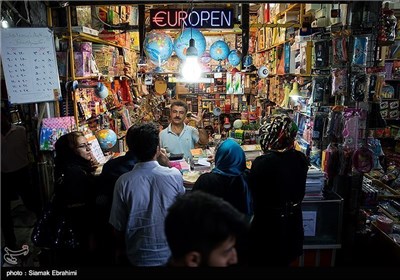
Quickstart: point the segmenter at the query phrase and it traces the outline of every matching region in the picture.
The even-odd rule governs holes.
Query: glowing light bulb
[[[194,82],[198,81],[201,75],[201,69],[198,60],[197,56],[188,56],[185,61],[181,71],[183,73],[181,73],[186,82]]]

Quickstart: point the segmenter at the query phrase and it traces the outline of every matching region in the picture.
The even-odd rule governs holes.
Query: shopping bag
[[[77,130],[75,120],[73,116],[68,116],[64,117],[43,118],[40,133],[40,150],[45,151],[53,151],[55,142],[63,135],[73,131]]]

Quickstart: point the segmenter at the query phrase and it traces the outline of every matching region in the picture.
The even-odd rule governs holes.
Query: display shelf
[[[388,242],[392,245],[395,251],[396,251],[399,258],[400,258],[400,244],[394,241],[387,233],[383,231],[378,227],[376,222],[374,221],[371,222],[372,226],[372,229],[381,236]]]
[[[392,194],[396,195],[400,195],[400,191],[397,191],[393,189],[379,180],[367,174],[364,174],[365,177],[371,180],[373,184],[381,188],[389,190]]]

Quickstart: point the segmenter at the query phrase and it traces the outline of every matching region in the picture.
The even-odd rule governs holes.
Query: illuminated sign
[[[233,9],[194,9],[191,11],[176,9],[161,10],[159,9],[150,9],[151,27],[153,29],[173,29],[182,28],[182,24],[184,27],[205,28],[233,28]]]

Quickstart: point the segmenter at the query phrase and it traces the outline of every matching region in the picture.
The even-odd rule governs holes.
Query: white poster
[[[316,232],[316,224],[317,212],[315,211],[302,211],[303,216],[303,220],[304,236],[315,236]]]
[[[48,28],[10,28],[8,29],[1,29],[1,56],[9,101],[13,104],[20,104],[60,100],[61,94],[58,71],[53,32]]]

